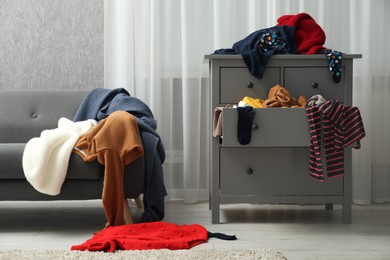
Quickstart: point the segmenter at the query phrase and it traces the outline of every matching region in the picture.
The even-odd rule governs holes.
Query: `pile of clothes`
[[[275,85],[274,87],[270,88],[268,98],[264,100],[260,99],[256,99],[248,96],[246,96],[238,103],[238,107],[242,107],[248,105],[254,108],[268,108],[272,107],[293,108],[304,108],[307,104],[307,100],[305,96],[300,96],[297,98],[290,95],[289,91],[285,88],[280,85]]]
[[[334,81],[337,83],[341,80],[341,70],[342,52],[329,49],[324,47],[326,36],[323,30],[309,14],[305,13],[301,13],[294,15],[286,15],[282,16],[277,19],[277,25],[272,27],[258,30],[252,33],[243,39],[233,44],[232,48],[227,48],[215,50],[213,54],[238,54],[242,55],[244,61],[249,71],[252,75],[261,79],[264,73],[266,66],[272,55],[279,54],[324,54],[328,58],[330,70]]]
[[[40,136],[32,139],[26,144],[23,156],[23,167],[26,178],[33,187],[39,192],[54,196],[59,194],[67,173],[70,155],[72,152],[78,154],[85,162],[97,161],[105,167],[102,200],[108,222],[107,226],[123,225],[124,198],[123,181],[124,167],[143,155],[145,159],[145,178],[143,190],[144,211],[142,217],[142,222],[161,221],[164,217],[164,198],[167,194],[164,182],[162,165],[165,159],[165,151],[162,141],[156,131],[157,125],[152,113],[148,106],[140,100],[131,96],[124,88],[110,89],[97,88],[91,91],[80,105],[72,121],[66,118],[59,119],[57,128],[43,131]]]

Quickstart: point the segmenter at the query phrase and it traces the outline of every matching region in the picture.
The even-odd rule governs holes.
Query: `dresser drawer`
[[[257,98],[266,99],[268,95],[269,89],[275,85],[280,84],[280,68],[267,67],[265,71],[261,80],[251,75],[246,67],[220,67],[220,104],[236,104],[240,101],[246,96]]]
[[[323,67],[305,68],[299,67],[297,68],[284,68],[284,81],[283,86],[288,90],[291,95],[295,97],[304,96],[308,98],[308,99],[314,95],[320,94],[326,99],[335,99],[340,101],[344,101],[344,87],[345,81],[344,72],[344,68],[342,68],[342,77],[340,83],[335,83],[332,78],[331,74],[328,67]]]
[[[244,147],[306,147],[310,145],[310,140],[308,123],[305,109],[301,108],[260,108],[254,110],[256,114],[253,122],[256,127],[252,128],[251,142]],[[227,147],[240,147],[244,146],[238,142],[237,137],[238,111],[234,108],[227,108],[222,111],[223,120],[222,133],[223,137],[222,142],[222,146]]]
[[[343,191],[343,177],[329,179],[325,179],[325,182],[319,182],[311,178],[309,174],[309,166],[308,162],[309,156],[309,148],[221,148],[220,157],[220,191],[221,195],[314,195],[318,196],[323,195],[342,195]]]

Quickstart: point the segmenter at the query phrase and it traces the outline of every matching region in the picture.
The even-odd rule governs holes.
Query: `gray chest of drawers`
[[[258,126],[252,132],[251,142],[247,145],[241,145],[237,140],[237,126],[238,114],[235,108],[225,108],[222,113],[223,119],[222,138],[211,137],[210,152],[210,207],[212,211],[212,223],[220,223],[220,205],[231,203],[307,203],[325,204],[328,209],[333,207],[333,204],[342,204],[342,223],[351,223],[351,148],[345,150],[345,176],[327,179],[323,182],[318,182],[312,179],[309,174],[309,150],[310,140],[305,108],[263,108],[255,109],[256,115],[253,123]],[[333,82],[325,55],[274,55],[267,65],[265,72],[261,80],[252,76],[247,69],[243,60],[240,55],[206,55],[210,66],[210,92],[211,114],[215,108],[229,104],[236,104],[246,96],[263,99],[267,98],[269,89],[278,84],[286,88],[293,97],[304,96],[308,98],[319,93],[327,99],[336,99],[347,105],[352,105],[352,75],[354,58],[361,58],[361,55],[343,55],[342,80],[337,84]]]

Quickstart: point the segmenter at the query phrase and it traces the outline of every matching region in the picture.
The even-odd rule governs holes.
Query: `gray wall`
[[[104,81],[104,0],[0,0],[0,89],[31,88],[57,89],[62,88],[68,89],[75,88],[90,88],[103,87]]]

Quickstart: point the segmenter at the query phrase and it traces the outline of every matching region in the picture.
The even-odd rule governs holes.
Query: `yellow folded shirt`
[[[250,98],[252,97],[245,96],[242,101],[243,102],[246,104],[247,104],[253,107],[254,108],[261,108],[264,101],[265,100]]]

